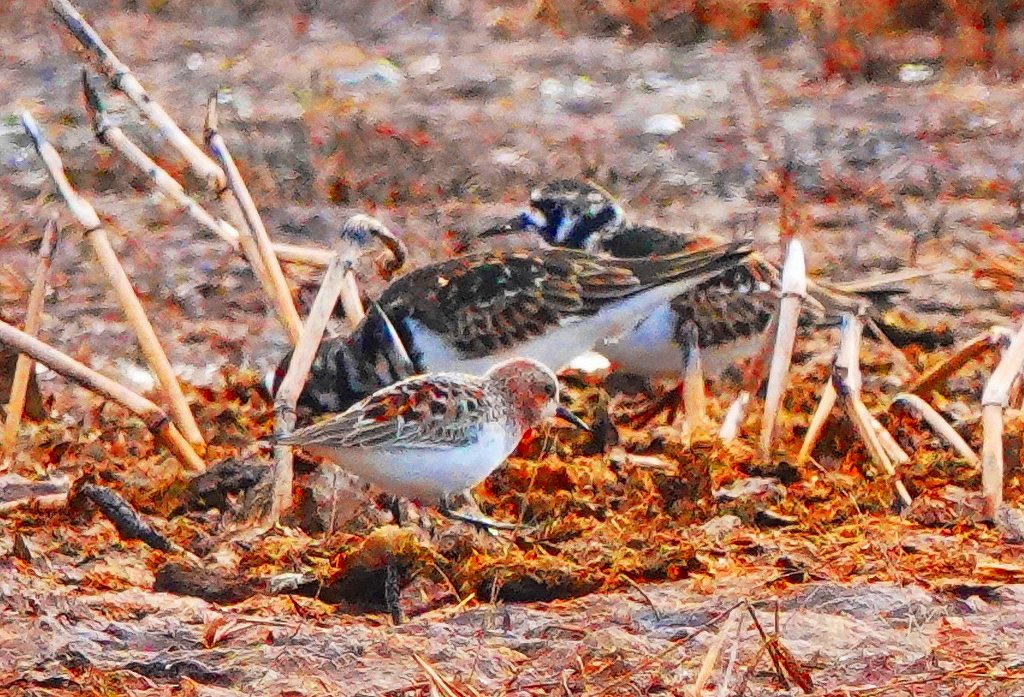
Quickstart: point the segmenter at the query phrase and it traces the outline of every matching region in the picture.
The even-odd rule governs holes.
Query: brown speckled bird
[[[482,374],[501,361],[514,357],[532,358],[555,371],[604,340],[631,331],[639,321],[671,298],[738,268],[750,253],[747,242],[732,242],[697,251],[643,259],[612,259],[570,249],[542,249],[526,251],[491,251],[469,254],[416,269],[394,280],[382,294],[370,316],[348,337],[327,339],[321,345],[299,404],[316,412],[340,411],[378,389],[416,373],[455,372]],[[272,392],[284,374],[290,355],[277,370]],[[395,335],[407,351],[407,360],[395,348]]]

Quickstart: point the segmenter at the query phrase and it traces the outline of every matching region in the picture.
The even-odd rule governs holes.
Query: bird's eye
[[[545,394],[551,398],[555,397],[557,390],[557,386],[552,383],[547,383],[545,386]]]

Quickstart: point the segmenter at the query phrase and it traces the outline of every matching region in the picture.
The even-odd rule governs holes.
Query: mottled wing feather
[[[380,303],[395,323],[410,318],[443,335],[468,357],[481,356],[542,334],[553,327],[597,311],[610,300],[632,295],[641,281],[629,270],[574,250],[555,250],[510,252],[501,250],[469,255],[414,271],[395,282],[382,295]]]
[[[480,379],[470,376],[448,376],[437,374],[429,376],[421,376],[402,381],[371,395],[340,414],[314,425],[298,430],[278,442],[286,445],[313,446],[336,448],[384,448],[393,446],[431,448],[452,446],[471,441],[484,423],[495,418],[494,410]]]
[[[778,306],[778,295],[775,289],[766,286],[755,269],[747,265],[726,273],[679,296],[672,301],[672,306],[679,319],[674,331],[676,340],[681,345],[685,345],[687,326],[691,323],[697,327],[700,347],[717,346],[761,334],[769,324]]]
[[[600,236],[599,244],[600,250],[615,257],[628,258],[674,254],[685,251],[691,251],[713,245],[722,241],[700,236],[688,235],[651,226],[627,223],[613,228]]]

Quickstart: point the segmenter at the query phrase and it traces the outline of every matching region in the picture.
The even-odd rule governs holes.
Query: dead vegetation
[[[0,508],[10,535],[4,542],[2,603],[29,630],[0,638],[11,663],[0,662],[0,686],[17,694],[231,694],[264,689],[286,694],[346,693],[346,674],[317,663],[345,656],[372,695],[536,695],[767,693],[781,688],[828,694],[927,694],[1015,685],[1024,675],[1021,645],[1007,647],[982,634],[1023,582],[1020,475],[1024,334],[1012,322],[953,349],[926,345],[937,332],[912,327],[923,340],[897,349],[869,336],[862,348],[858,321],[797,345],[793,373],[775,369],[770,390],[777,418],[731,409],[727,390],[707,396],[707,424],[738,414],[737,438],[720,439],[712,428],[619,427],[614,438],[557,440],[538,433],[479,492],[486,514],[521,526],[510,538],[493,539],[434,520],[428,530],[387,525],[387,515],[338,474],[280,451],[273,465],[252,447],[257,439],[289,427],[304,361],[296,360],[275,405],[264,396],[255,371],[223,368],[215,388],[179,383],[159,345],[160,325],[152,326],[110,244],[103,220],[63,176],[59,157],[29,116],[27,127],[61,195],[95,251],[160,380],[152,401],[65,355],[5,323],[0,340],[102,395],[88,399],[82,421],[46,418],[24,425],[3,466]],[[206,140],[217,162],[168,135],[201,182],[220,197],[231,224],[174,193],[177,205],[243,257],[299,354],[317,343],[339,292],[348,291],[344,314],[353,321],[362,305],[351,283],[351,248],[332,250],[274,244],[211,117]],[[814,594],[876,586],[916,596],[891,612],[921,607],[931,644],[907,658],[875,654],[855,674],[835,651],[793,644],[803,613],[819,608]],[[782,236],[800,239],[823,223],[797,184],[754,97],[749,140],[767,156],[760,189],[773,202]],[[643,34],[692,11],[722,32],[739,35],[766,20],[707,6],[678,10],[661,3],[599,3],[603,12]],[[820,194],[821,200],[866,201],[911,223],[900,194],[884,183],[834,178]],[[591,376],[569,375],[571,398],[590,421],[629,414],[643,397],[607,397]],[[330,266],[304,326],[279,260]],[[174,123],[117,62],[99,69],[167,135]],[[978,279],[1018,291],[1024,283],[1014,257],[983,252],[968,270]],[[837,21],[831,31],[868,37],[900,19],[893,14],[866,28]],[[30,370],[13,371],[12,408],[25,392]],[[166,191],[176,191],[173,176],[152,166],[146,176]],[[859,620],[883,615],[879,598],[866,595]],[[244,517],[273,493],[259,529]],[[564,11],[543,2],[536,15],[561,24]],[[969,628],[953,609],[962,601],[981,619]],[[267,688],[255,667],[266,662],[276,671]],[[69,641],[47,623],[57,616],[67,622]],[[294,646],[294,660],[262,647]],[[105,656],[104,631],[121,643]],[[389,142],[404,135],[377,127],[377,135]],[[513,639],[500,650],[489,644],[496,636]],[[37,278],[46,279],[44,243]],[[915,614],[899,630],[914,632]],[[837,404],[844,418],[827,418]]]

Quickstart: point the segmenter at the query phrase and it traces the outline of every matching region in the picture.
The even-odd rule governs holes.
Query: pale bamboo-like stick
[[[971,339],[964,344],[949,358],[925,372],[907,388],[906,392],[920,394],[928,392],[934,389],[944,380],[959,370],[968,363],[989,351],[993,348],[1009,340],[1011,333],[1006,327],[995,326]]]
[[[833,373],[837,367],[846,373],[845,382],[859,392],[862,380],[859,363],[860,324],[844,314],[840,342],[834,361]],[[797,458],[798,465],[806,462],[820,437],[823,429],[838,400],[838,396],[834,380],[830,379],[823,389],[822,395],[809,426]]]
[[[73,359],[65,354],[8,324],[0,321],[0,341],[27,355],[65,377],[102,396],[117,402],[137,415],[183,465],[192,470],[200,472],[206,468],[204,462],[170,420],[167,414],[154,403]]]
[[[861,381],[859,362],[861,327],[860,321],[851,314],[843,314],[841,347],[833,371],[833,382],[838,396],[847,415],[867,449],[870,457],[893,480],[893,484],[902,505],[907,508],[912,503],[912,499],[898,476],[888,451],[882,442],[875,427],[873,417],[860,399]]]
[[[724,443],[729,443],[737,438],[742,421],[744,417],[746,408],[749,403],[751,397],[750,392],[743,390],[731,404],[727,412],[719,431],[719,439]]]
[[[910,457],[902,447],[898,443],[892,434],[883,426],[879,420],[870,414],[865,406],[864,411],[870,419],[870,423],[887,455],[895,467],[906,464],[910,461]]]
[[[58,493],[26,498],[10,501],[0,502],[0,516],[14,510],[25,507],[33,507],[38,510],[54,510],[66,507],[68,500],[68,493]]]
[[[39,251],[39,259],[26,313],[24,331],[31,336],[36,336],[39,331],[52,252],[55,245],[57,233],[57,221],[52,218],[46,222]],[[23,354],[18,357],[15,371],[11,386],[0,452],[9,452],[16,439],[21,422],[29,380],[35,364],[30,357]]]
[[[285,278],[260,215],[222,136],[218,133],[218,121],[215,96],[208,100],[204,133],[207,146],[220,163],[227,177],[228,186],[241,209],[246,224],[242,237],[248,232],[257,250],[257,258],[253,259],[251,250],[245,253],[256,273],[260,265],[267,276],[261,279],[293,344],[298,340],[302,330],[302,322],[296,309]]]
[[[59,153],[47,140],[36,122],[28,112],[23,112],[22,122],[61,197],[85,231],[107,276],[129,322],[135,331],[144,355],[168,398],[174,420],[191,444],[201,450],[205,449],[205,443],[168,359],[126,273],[111,246],[104,227],[91,204],[78,194],[67,179]]]
[[[68,0],[51,0],[51,7],[68,29],[88,51],[99,69],[108,79],[112,87],[124,93],[146,117],[152,121],[169,143],[183,155],[192,169],[213,189],[222,189],[226,181],[224,173],[180,128],[162,107],[146,91],[128,68],[105,44],[100,36]]]
[[[919,416],[939,435],[943,438],[969,463],[976,466],[980,465],[980,459],[977,455],[960,435],[935,409],[918,395],[910,393],[899,393],[893,399],[893,404],[904,404],[916,411]]]
[[[835,405],[837,398],[835,387],[830,379],[824,386],[821,398],[810,423],[797,458],[797,464],[803,464],[808,460]]]
[[[165,137],[170,145],[179,152],[206,187],[220,197],[226,186],[226,176],[221,167],[190,139],[163,108],[148,94],[131,72],[104,43],[100,37],[68,0],[51,0],[52,8],[68,29],[90,53],[99,69],[108,79],[110,85],[127,96],[145,116],[151,120]],[[237,203],[232,199],[226,197],[223,201],[236,230],[244,228],[244,220]],[[258,278],[266,276],[266,271],[261,267],[253,267]]]
[[[982,397],[983,448],[982,452],[982,486],[984,498],[983,516],[989,520],[993,520],[1002,503],[1004,470],[1002,437],[1003,431],[1003,411],[1008,405],[1009,393],[1014,381],[1024,368],[1024,325],[1013,338],[1001,360],[987,382]]]
[[[738,622],[736,626],[736,635],[731,646],[730,655],[717,690],[714,697],[727,697],[729,694],[729,683],[736,661],[743,629],[742,622]]]
[[[200,225],[226,242],[236,251],[241,253],[240,234],[230,223],[214,216],[194,199],[186,193],[184,187],[131,140],[125,132],[107,117],[103,103],[98,93],[88,80],[87,72],[83,70],[83,89],[93,125],[93,131],[99,141],[113,148],[129,162],[148,176],[157,188],[169,197]],[[335,254],[329,250],[274,242],[273,247],[278,259],[320,267],[326,267]]]
[[[275,436],[280,439],[293,431],[296,418],[295,410],[314,358],[339,296],[343,292],[357,249],[349,238],[344,240],[325,274],[289,363],[287,371],[277,392],[275,403],[276,418],[275,425]],[[291,505],[292,472],[292,450],[290,446],[276,445],[274,449],[273,492],[271,505],[264,525],[274,525]]]
[[[805,262],[802,246],[795,237],[789,244],[786,261],[783,270],[781,287],[782,295],[775,344],[767,388],[760,440],[760,455],[762,459],[769,459],[780,404],[788,381],[801,304],[807,293]]]
[[[735,618],[742,613],[742,608],[734,608],[727,616],[715,637],[712,641],[698,671],[691,693],[694,697],[701,697],[708,680],[712,673],[724,646],[726,639],[734,632],[734,624],[739,621]]]
[[[684,416],[690,433],[708,423],[707,402],[699,341],[698,329],[695,324],[690,323],[686,330],[685,342],[687,354],[684,376],[683,394]]]
[[[167,140],[183,157],[207,188],[220,196],[226,185],[226,176],[223,170],[190,139],[186,135],[169,115],[144,89],[131,72],[104,43],[100,37],[68,0],[51,0],[51,7],[69,30],[89,52],[113,88],[122,92],[135,104],[138,109],[154,123]],[[224,204],[236,230],[244,228],[244,219],[234,199],[224,198]],[[254,254],[249,260],[254,273],[263,286],[267,287],[269,283],[268,273],[262,264],[252,263],[258,257]],[[248,247],[246,239],[243,235],[240,241],[243,251]]]

